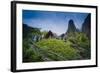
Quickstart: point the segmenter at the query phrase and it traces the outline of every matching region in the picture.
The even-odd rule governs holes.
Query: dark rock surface
[[[83,25],[82,26],[82,32],[86,34],[89,39],[91,35],[91,14],[89,14],[84,21]]]
[[[74,22],[71,18],[71,20],[69,20],[68,27],[67,34],[71,32],[76,32],[77,30],[75,26]]]
[[[49,31],[46,35],[45,38],[53,38],[54,36],[52,31],[50,29]]]

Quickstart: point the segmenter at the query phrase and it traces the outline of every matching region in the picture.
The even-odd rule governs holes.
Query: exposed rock
[[[91,14],[89,14],[86,18],[82,26],[82,32],[86,34],[89,39],[91,35]]]
[[[59,37],[61,40],[65,40],[66,42],[67,37],[70,36],[74,35],[75,32],[79,32],[78,28],[77,30],[76,28],[73,20],[71,19],[70,21],[69,19],[68,28],[67,32],[60,35]]]
[[[74,22],[71,18],[71,20],[69,20],[68,27],[67,34],[72,33],[77,31],[76,27],[75,26]]]
[[[53,38],[54,36],[52,31],[50,31],[46,34],[45,38]]]

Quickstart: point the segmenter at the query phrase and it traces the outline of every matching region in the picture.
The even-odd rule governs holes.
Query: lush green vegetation
[[[79,51],[80,55],[82,58],[83,59],[90,59],[90,50],[91,52],[90,47],[90,40],[89,39],[84,33],[80,32],[76,32],[75,34],[68,37],[68,41],[69,41],[73,44],[71,46]]]
[[[58,39],[45,39],[38,42],[37,42],[37,45],[42,48],[41,49],[46,50],[47,52],[51,52],[51,54],[53,54],[53,55],[50,56],[51,58],[55,60],[74,60],[74,59],[79,59],[80,58],[80,55],[78,54],[78,51],[73,48],[70,46],[70,42],[65,43],[64,41],[61,40],[58,40]],[[57,56],[55,56],[55,53]],[[56,59],[56,58],[58,58]],[[59,58],[61,58],[59,59]],[[54,54],[53,53],[54,53]],[[54,56],[53,55],[54,55]]]
[[[70,33],[66,39],[66,41],[60,39],[54,38],[50,38],[46,39],[44,38],[38,41],[33,41],[31,37],[34,35],[42,35],[42,34],[46,35],[47,32],[46,31],[42,32],[40,32],[40,30],[35,28],[30,30],[24,31],[23,40],[23,62],[39,62],[43,61],[41,62],[46,61],[58,61],[73,60],[77,60],[88,59],[92,58],[90,56],[91,53],[89,52],[91,51],[90,48],[90,41],[87,36],[83,33],[82,32],[78,32]],[[26,36],[27,34],[27,38]]]

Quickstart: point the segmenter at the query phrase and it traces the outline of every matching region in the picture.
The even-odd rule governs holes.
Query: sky
[[[48,11],[43,11],[29,10],[23,10],[22,15],[23,13],[22,17],[23,23],[28,25],[29,26],[36,28],[40,28],[42,32],[43,31],[47,31],[51,30],[52,32],[58,34],[56,35],[60,35],[66,32],[68,28],[68,23],[71,18],[73,20],[75,25],[77,29],[81,29],[82,25],[82,24],[84,21],[88,14],[89,13],[84,13],[70,12],[62,12]]]

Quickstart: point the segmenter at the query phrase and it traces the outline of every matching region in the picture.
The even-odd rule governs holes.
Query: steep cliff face
[[[78,30],[76,28],[73,20],[69,20],[68,27],[67,34],[72,32],[76,32]]]
[[[86,34],[89,39],[91,35],[91,14],[89,14],[84,21],[83,25],[82,26],[82,32]]]
[[[66,37],[74,36],[75,32],[79,32],[78,28],[77,30],[76,27],[73,20],[71,20],[73,19],[69,20],[68,25],[68,31],[67,29],[66,33],[61,34],[60,37],[62,40],[66,40],[68,38]]]
[[[77,30],[75,26],[74,22],[71,18],[71,20],[69,20],[68,25],[68,29],[66,33],[66,35],[75,34],[73,33],[77,31]]]

